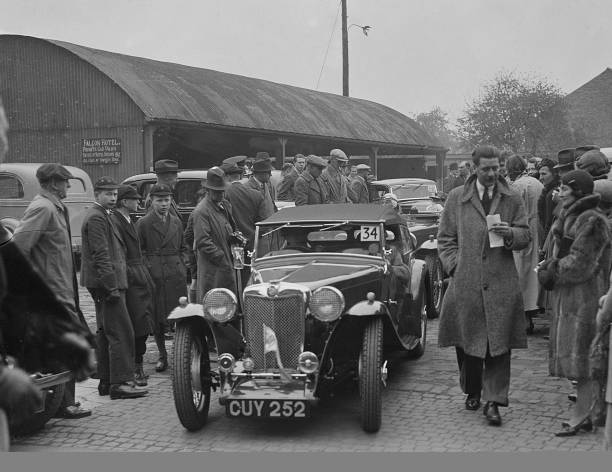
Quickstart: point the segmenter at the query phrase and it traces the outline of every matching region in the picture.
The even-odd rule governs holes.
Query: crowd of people
[[[451,277],[440,315],[439,346],[455,346],[466,410],[478,410],[484,400],[483,412],[489,424],[500,425],[502,421],[498,407],[508,405],[511,350],[527,348],[527,335],[533,332],[533,317],[544,312],[550,319],[549,348],[549,371],[551,375],[571,380],[577,391],[568,395],[575,403],[568,419],[561,424],[556,436],[572,436],[606,422],[604,397],[612,306],[612,297],[604,297],[610,288],[612,180],[608,177],[610,166],[605,155],[594,145],[560,151],[557,159],[529,159],[485,145],[476,147],[472,155],[473,172],[458,173],[455,165],[445,183],[453,187],[448,194],[438,233],[438,251],[445,270]]]

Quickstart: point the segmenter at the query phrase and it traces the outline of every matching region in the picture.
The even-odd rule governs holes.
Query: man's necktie
[[[483,196],[481,201],[485,214],[488,215],[490,210],[491,204],[491,200],[489,196],[489,192],[488,188],[485,187],[483,194]]]

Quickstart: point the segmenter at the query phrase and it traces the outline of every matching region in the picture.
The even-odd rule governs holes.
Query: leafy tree
[[[538,155],[550,154],[563,147],[573,145],[576,138],[569,128],[566,112],[567,108],[563,94],[557,86],[544,79],[530,76],[518,76],[510,72],[501,72],[491,82],[484,85],[480,96],[467,104],[464,114],[458,120],[458,132],[461,140],[468,147],[485,142],[501,148],[508,148],[516,152],[527,152]]]
[[[457,134],[451,127],[446,113],[440,107],[436,106],[431,111],[419,113],[414,117],[415,121],[431,135],[439,141],[441,145],[447,148],[452,152],[457,152],[460,144]]]

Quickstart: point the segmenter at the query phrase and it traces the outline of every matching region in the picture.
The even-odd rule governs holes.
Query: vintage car
[[[219,390],[219,400],[230,417],[248,416],[253,417],[303,418],[309,416],[312,404],[333,394],[343,384],[357,381],[361,400],[361,423],[364,431],[375,432],[381,427],[382,392],[387,376],[387,359],[395,355],[417,358],[424,353],[427,329],[426,303],[428,286],[427,269],[424,261],[415,258],[416,240],[396,210],[380,205],[333,204],[304,206],[283,209],[257,225],[250,279],[237,294],[225,288],[215,288],[206,293],[201,304],[187,304],[185,299],[168,317],[176,322],[173,387],[175,406],[181,423],[189,430],[197,430],[206,424],[212,387]],[[208,354],[214,344],[216,348],[216,361]]]
[[[40,190],[40,186],[36,176],[36,171],[43,164],[39,163],[2,163],[0,167],[0,219],[5,227],[11,231],[15,230],[26,209],[34,197]],[[67,193],[67,197],[63,201],[69,211],[73,251],[77,257],[77,261],[80,260],[81,246],[81,228],[83,219],[88,209],[94,202],[93,186],[89,175],[83,170],[77,167],[65,166],[74,177],[69,180],[70,186]]]
[[[440,215],[443,209],[443,201],[440,196],[435,182],[431,180],[416,178],[399,178],[395,179],[377,180],[369,183],[371,201],[382,203],[383,194],[390,193],[395,195],[398,200],[401,214],[406,220],[411,232],[417,238],[417,246],[416,257],[425,260],[428,268],[429,285],[433,289],[429,292],[428,307],[428,315],[432,318],[438,317],[448,280],[437,253],[437,235]]]
[[[198,198],[199,192],[204,192],[204,183],[206,182],[207,170],[182,170],[178,172],[178,180],[175,189],[175,194],[177,201],[178,210],[184,225],[186,224],[190,214],[198,203]],[[127,178],[121,183],[134,186],[143,198],[139,204],[138,210],[135,215],[136,220],[145,214],[144,202],[151,188],[156,183],[156,174],[152,173],[144,173],[135,175]],[[273,169],[271,179],[272,185],[276,186],[280,181],[280,171]],[[294,206],[293,202],[276,201],[278,209],[289,206]],[[246,177],[242,181],[247,182]]]

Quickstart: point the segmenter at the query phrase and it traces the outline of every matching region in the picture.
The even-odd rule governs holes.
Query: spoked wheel
[[[181,423],[188,431],[196,431],[202,428],[207,421],[210,403],[211,389],[210,362],[207,342],[204,334],[195,323],[189,321],[177,322],[174,344],[173,375],[173,393],[176,410]]]
[[[444,274],[441,262],[437,254],[429,254],[425,256],[425,261],[427,268],[428,276],[427,299],[427,316],[431,319],[439,317],[444,293]]]
[[[363,336],[363,342],[359,360],[359,389],[362,413],[361,421],[363,430],[367,432],[377,432],[380,428],[381,424],[382,406],[382,357],[383,335],[383,326],[381,318],[376,318],[371,320],[365,328]]]

